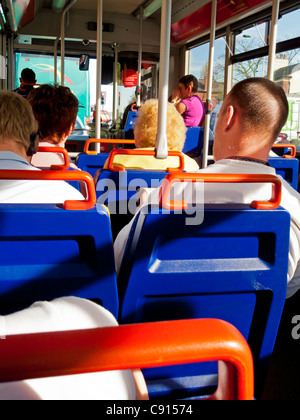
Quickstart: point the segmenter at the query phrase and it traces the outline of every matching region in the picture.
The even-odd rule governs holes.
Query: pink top
[[[205,107],[203,103],[200,98],[196,95],[192,96],[192,97],[182,100],[182,103],[187,106],[187,110],[186,112],[182,114],[185,124],[188,127],[195,127],[200,126],[201,123],[205,115]]]

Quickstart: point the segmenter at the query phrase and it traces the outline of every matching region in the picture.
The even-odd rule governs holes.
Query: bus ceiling
[[[20,1],[8,0],[1,0],[0,2],[7,20],[6,25],[1,26],[12,32],[24,33],[28,35],[35,35],[34,33],[30,34],[26,29],[29,24],[29,30],[35,30],[34,24],[37,19],[43,21],[43,16],[52,12],[51,22],[55,28],[60,16],[66,8],[72,4],[73,0],[24,0]],[[162,0],[132,0],[128,1],[124,0],[104,0],[103,5],[103,12],[109,18],[116,14],[121,15],[126,15],[130,18],[135,17],[139,19],[141,7],[143,11],[143,20],[150,19],[160,24]],[[211,0],[172,0],[172,8],[171,21],[172,25],[186,26],[186,18],[194,20],[195,13],[203,9],[203,14],[207,13],[207,8],[210,8]],[[244,15],[249,14],[250,8],[253,12],[253,7],[261,9],[272,5],[272,0],[250,0],[246,2],[243,0],[235,0],[236,6],[229,0],[218,0],[218,14],[222,15],[219,20],[223,21],[230,17],[230,13],[233,13],[235,8],[239,5],[239,12]],[[93,0],[76,0],[72,6],[71,14],[76,14],[80,11],[87,16],[94,16],[94,21],[97,7],[97,1]],[[206,28],[198,26],[198,28],[188,28],[187,33],[188,37],[198,35]],[[172,42],[186,41],[186,39],[177,39],[173,32],[178,30],[178,26],[172,29]],[[77,36],[71,36],[73,39]]]
[[[57,37],[57,29],[60,29],[60,17],[64,10],[72,4],[73,0],[24,0],[20,1],[8,0],[1,0],[0,3],[4,11],[3,16],[7,18],[6,24],[1,26],[11,32],[29,35],[42,35],[37,33],[37,28],[41,29],[41,25],[50,30],[48,17],[51,12],[51,25],[53,33],[48,36]],[[208,30],[203,24],[196,24],[200,14],[207,17],[207,13],[211,10],[211,0],[172,0],[172,11],[171,18],[173,43],[182,44]],[[110,23],[116,27],[113,20],[116,15],[126,15],[128,20],[134,17],[139,20],[141,7],[143,11],[143,21],[148,19],[160,25],[162,0],[103,0],[104,23],[110,19]],[[253,10],[257,11],[272,5],[272,0],[235,0],[236,7],[230,0],[218,0],[218,10],[217,27],[231,17],[232,13],[236,16],[235,10],[237,6],[242,17],[252,14]],[[76,39],[76,33],[87,32],[91,39],[95,38],[95,24],[94,31],[83,28],[79,30],[78,25],[72,25],[72,15],[80,14],[87,17],[87,22],[96,24],[95,19],[97,7],[97,0],[76,0],[70,11],[70,23],[68,33],[69,38]],[[210,23],[210,17],[205,21]],[[120,43],[120,39],[113,40]]]

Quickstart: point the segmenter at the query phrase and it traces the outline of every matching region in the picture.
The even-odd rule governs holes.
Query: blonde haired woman
[[[144,150],[154,150],[156,141],[158,121],[158,100],[150,99],[143,104],[139,111],[139,114],[134,127],[135,144],[137,149]],[[139,156],[121,155],[115,157],[114,162],[117,165],[132,169],[159,170],[165,170],[170,167],[177,167],[179,163],[177,157],[169,157],[163,160],[150,156]],[[187,129],[181,116],[172,104],[168,103],[167,122],[167,131],[168,149],[171,151],[182,151],[185,143]],[[195,160],[185,155],[185,171],[194,171],[200,169]]]

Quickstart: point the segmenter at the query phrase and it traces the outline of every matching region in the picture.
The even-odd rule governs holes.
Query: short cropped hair
[[[268,79],[262,78],[250,78],[242,81],[235,85],[229,94],[228,99],[232,101],[240,110],[242,115],[241,121],[244,132],[258,132],[263,133],[271,130],[271,137],[273,142],[277,139],[281,131],[287,120],[289,112],[289,107],[287,98],[285,93],[281,87]]]
[[[194,92],[195,94],[198,90],[199,83],[196,77],[192,75],[188,75],[183,77],[179,80],[179,83],[184,85],[186,89],[190,86],[192,87],[193,94]]]
[[[0,91],[0,143],[7,139],[11,139],[25,147],[26,151],[29,148],[31,135],[37,133],[38,129],[38,124],[35,118],[30,104],[21,96],[13,92]]]
[[[139,114],[135,124],[134,131],[137,148],[146,148],[155,147],[157,134],[158,122],[158,100],[154,99],[150,99],[143,104],[139,111]],[[169,150],[182,151],[185,142],[187,129],[185,125],[182,117],[172,104],[168,103],[167,114],[167,137]]]
[[[36,75],[34,71],[28,68],[27,68],[23,70],[21,74],[22,81],[25,83],[32,84],[36,81]]]
[[[47,140],[57,144],[61,143],[68,133],[71,127],[75,125],[76,119],[78,112],[79,104],[78,100],[68,87],[48,85],[42,85],[42,86],[31,91],[27,99],[31,105],[35,116],[39,124],[40,140]]]

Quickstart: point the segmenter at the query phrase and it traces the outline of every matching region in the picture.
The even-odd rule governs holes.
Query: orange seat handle
[[[90,174],[82,171],[45,171],[23,170],[0,170],[0,180],[26,180],[61,181],[81,181],[85,183],[87,187],[87,193],[88,195],[86,201],[66,200],[64,203],[63,208],[67,210],[87,210],[93,208],[97,202],[96,195],[93,179]]]
[[[65,148],[59,147],[44,147],[44,146],[38,148],[38,153],[53,153],[62,154],[64,158],[65,163],[62,165],[53,165],[49,168],[52,170],[68,170],[70,167],[70,162],[68,152]]]
[[[291,155],[285,155],[282,157],[289,159],[295,158],[296,156],[296,146],[292,144],[275,144],[272,149],[281,148],[286,148],[291,149]]]
[[[115,156],[121,155],[136,156],[151,156],[155,157],[157,152],[150,150],[145,150],[135,149],[131,150],[125,149],[119,149],[111,152],[109,156],[108,163],[108,169],[114,172],[125,171],[126,169],[120,166],[114,166],[114,162]],[[176,151],[169,151],[168,154],[169,157],[179,157],[179,167],[175,168],[167,168],[165,172],[174,173],[183,172],[185,168],[185,162],[183,153]]]
[[[273,187],[272,190],[272,198],[268,201],[254,201],[251,203],[251,207],[261,210],[270,210],[278,208],[281,202],[282,185],[280,181],[276,176],[272,175],[229,174],[213,174],[197,173],[199,174],[191,173],[184,173],[180,174],[169,174],[164,180],[160,192],[160,206],[165,209],[170,210],[187,210],[188,204],[183,201],[170,201],[169,198],[172,186],[176,183],[181,182],[194,182],[217,183],[271,183]]]
[[[136,324],[87,330],[8,336],[1,340],[0,353],[0,382],[7,382],[38,378],[89,373],[103,371],[138,369],[204,362],[219,361],[219,386],[217,392],[209,399],[234,400],[254,400],[254,384],[253,359],[249,346],[244,338],[237,329],[227,322],[215,319],[194,319],[190,320]]]
[[[135,145],[135,141],[133,140],[113,139],[88,139],[85,144],[84,151],[85,154],[90,155],[97,155],[97,152],[95,151],[90,151],[89,148],[91,144],[116,144],[122,144]]]

